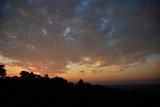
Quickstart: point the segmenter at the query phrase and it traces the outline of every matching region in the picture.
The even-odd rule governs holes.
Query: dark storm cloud
[[[159,14],[160,10],[160,2],[155,0],[148,1],[138,0],[115,0],[117,1],[109,0],[13,0],[1,0],[0,5],[0,50],[0,54],[5,56],[11,58],[21,61],[20,65],[26,66],[30,65],[38,68],[41,70],[55,71],[60,72],[60,69],[66,69],[65,65],[70,61],[77,63],[79,63],[83,57],[88,57],[92,59],[92,61],[100,59],[107,62],[103,66],[115,64],[126,64],[144,61],[144,56],[160,52],[160,27],[159,29],[160,22],[159,20],[160,18]]]

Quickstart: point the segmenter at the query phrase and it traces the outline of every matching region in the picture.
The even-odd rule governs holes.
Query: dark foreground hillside
[[[159,93],[150,93],[142,92],[137,90],[133,91],[125,91],[114,88],[108,88],[98,85],[92,85],[88,83],[84,83],[81,79],[77,84],[70,83],[66,80],[62,78],[57,77],[53,78],[50,78],[46,76],[47,77],[38,77],[40,78],[34,77],[35,78],[27,77],[11,77],[13,78],[8,77],[4,77],[0,78],[0,107],[15,107],[19,106],[24,107],[160,107],[159,97],[160,95]]]

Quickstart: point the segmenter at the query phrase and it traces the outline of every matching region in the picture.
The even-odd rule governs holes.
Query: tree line
[[[32,73],[34,72],[22,71],[20,73],[20,77],[15,76],[13,77],[6,76],[6,72],[5,67],[4,65],[0,65],[0,107],[160,107],[160,105],[157,98],[160,96],[160,93],[155,93],[157,94],[143,92],[139,90],[128,91],[115,88],[111,88],[100,85],[93,85],[89,83],[85,82],[81,79],[76,83],[69,82],[66,80],[60,77],[55,77],[51,78],[47,75],[42,76]]]
[[[16,76],[12,77],[7,77],[5,67],[5,65],[0,65],[0,78],[5,79],[14,79],[29,80],[50,80],[48,79],[56,81],[58,83],[59,82],[63,83],[67,83],[69,82],[61,77],[57,77],[51,78],[47,75],[49,74],[46,74],[43,76],[36,74],[32,72],[26,71],[21,71],[20,73],[20,77]],[[77,85],[82,85],[87,84],[85,85],[91,85],[91,84],[86,82],[86,83],[81,79],[77,82]],[[71,82],[70,82],[70,84],[75,84]]]

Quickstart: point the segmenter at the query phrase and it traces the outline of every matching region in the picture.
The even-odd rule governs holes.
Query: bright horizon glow
[[[95,84],[137,84],[137,81],[139,81],[139,84],[145,84],[149,81],[154,81],[154,79],[159,79],[160,73],[159,71],[160,67],[158,62],[160,62],[160,55],[158,54],[146,58],[147,62],[140,64],[136,65],[134,64],[130,64],[130,67],[117,66],[115,65],[108,66],[96,68],[96,66],[100,66],[101,61],[96,61],[95,63],[88,65],[73,63],[69,62],[68,66],[67,64],[66,66],[68,70],[61,74],[49,74],[50,77],[60,76],[68,80],[69,81],[74,82],[76,83],[79,79],[83,79],[84,81],[89,82]],[[19,76],[20,71],[26,71],[33,72],[42,76],[44,76],[45,73],[43,74],[37,71],[38,70],[34,67],[31,67],[25,68],[18,66],[14,65],[15,61],[12,59],[11,59],[4,57],[1,56],[1,61],[0,59],[1,64],[6,64],[5,68],[7,71],[7,76]],[[85,60],[88,61],[90,60]],[[150,84],[153,82],[149,83]]]
[[[33,72],[42,75],[47,74],[51,77],[60,76],[70,81],[77,82],[80,78],[87,82],[105,84],[138,84],[142,83],[149,84],[160,83],[160,32],[159,25],[160,1],[156,0],[119,0],[45,0],[41,0],[29,2],[29,0],[19,0],[15,2],[12,0],[0,0],[0,64],[6,65],[7,75],[12,76],[16,75],[19,76],[19,72],[23,70]]]

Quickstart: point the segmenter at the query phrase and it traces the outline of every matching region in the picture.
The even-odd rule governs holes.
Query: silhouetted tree
[[[57,77],[46,79],[50,76],[46,75],[42,77],[39,75],[35,74],[32,72],[24,71],[20,71],[21,78],[17,77],[18,76],[10,77],[0,78],[0,107],[20,106],[25,107],[36,106],[40,107],[44,105],[48,107],[61,107],[61,106],[78,107],[88,106],[93,107],[107,107],[105,106],[112,107],[122,107],[120,106],[129,107],[134,107],[138,106],[143,107],[160,107],[159,103],[157,98],[160,96],[160,92],[154,93],[141,92],[140,90],[127,91],[115,88],[111,88],[99,85],[93,85],[89,83],[85,82],[81,79],[75,84],[64,79],[60,77]],[[1,72],[1,71],[5,72],[4,65],[0,65],[0,73],[4,74],[6,74]],[[30,80],[28,81],[25,80]]]
[[[45,74],[44,77],[45,79],[49,79],[49,78],[48,74]]]
[[[40,79],[42,77],[39,75],[37,75],[32,72],[30,73],[26,71],[22,71],[20,72],[21,78],[26,79]]]
[[[63,85],[64,86],[68,84],[68,81],[61,77],[55,77],[52,79],[55,84],[59,85]]]
[[[76,85],[80,86],[84,86],[85,84],[83,80],[81,78]]]
[[[1,77],[5,77],[6,75],[6,70],[4,69],[5,65],[0,65],[0,75]]]
[[[30,73],[26,71],[22,71],[20,72],[21,78],[28,78]]]
[[[40,79],[41,79],[41,75],[36,75],[35,73],[35,78]]]
[[[32,72],[30,73],[29,74],[29,79],[35,79],[36,77],[36,75]]]

